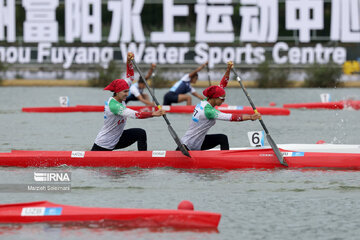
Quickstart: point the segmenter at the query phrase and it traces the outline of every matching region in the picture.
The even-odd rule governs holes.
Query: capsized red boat
[[[304,103],[300,103],[284,104],[283,107],[286,108],[292,108],[297,109],[301,108],[308,109],[349,109],[359,110],[360,108],[360,101],[350,100],[342,100],[344,101],[330,102],[322,102]]]
[[[152,209],[109,208],[89,207],[74,206],[58,204],[46,201],[9,204],[0,204],[0,223],[41,223],[39,222],[56,223],[77,222],[88,223],[101,222],[102,225],[106,225],[107,222],[122,227],[163,227],[186,228],[217,228],[222,214],[200,211],[195,211],[191,209],[192,203],[188,201],[182,201],[179,205],[178,210]]]
[[[57,106],[59,107],[30,107],[22,108],[22,112],[43,113],[55,113],[78,112],[104,112],[104,106],[96,105],[77,105],[75,106],[63,107]],[[255,113],[250,106],[221,106],[216,108],[225,113],[251,114]],[[258,111],[263,115],[290,115],[290,110],[285,108],[267,107],[257,107]],[[195,106],[180,105],[176,106],[167,106],[165,105],[161,107],[169,113],[193,113]],[[126,106],[129,108],[138,111],[154,111],[158,109],[157,107],[145,106]]]
[[[65,165],[75,167],[111,167],[128,168],[132,167],[147,168],[160,168],[165,167],[189,169],[245,169],[243,168],[261,169],[287,168],[287,167],[280,164],[271,147],[266,146],[264,147],[257,147],[241,148],[229,150],[190,151],[191,158],[185,156],[179,151],[165,151],[161,150],[151,151],[112,151],[108,152],[84,151],[26,151],[16,150],[6,153],[0,153],[0,166],[15,167],[57,167]],[[318,168],[360,169],[360,145],[316,144],[279,144],[278,146],[288,164],[288,168]]]

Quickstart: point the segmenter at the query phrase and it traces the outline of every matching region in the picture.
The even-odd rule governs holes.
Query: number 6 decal
[[[248,132],[248,137],[250,144],[250,146],[255,147],[259,147],[264,146],[264,131],[254,131],[252,132]]]

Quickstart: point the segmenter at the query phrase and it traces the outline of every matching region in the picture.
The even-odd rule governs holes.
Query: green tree
[[[172,82],[167,80],[167,79],[162,78],[161,75],[161,71],[158,71],[155,75],[155,76],[150,78],[151,82],[151,87],[154,88],[167,88],[171,86]]]
[[[121,72],[115,61],[111,61],[106,69],[100,66],[98,68],[98,76],[89,80],[89,85],[95,87],[104,87],[114,80],[119,78],[121,73]]]
[[[257,87],[262,88],[284,88],[289,86],[288,75],[289,77],[289,68],[284,66],[282,66],[274,68],[270,68],[269,62],[265,61],[258,66],[257,70],[258,76],[256,79]]]
[[[329,88],[338,87],[342,86],[342,81],[341,83],[340,78],[342,74],[342,67],[334,63],[331,62],[325,65],[315,64],[308,69],[306,71],[307,76],[304,82],[303,87],[312,87]]]
[[[3,76],[6,69],[5,65],[1,62],[0,63],[0,85],[4,84],[3,83]]]

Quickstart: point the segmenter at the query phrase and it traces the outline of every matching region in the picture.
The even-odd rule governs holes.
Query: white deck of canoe
[[[360,155],[360,145],[335,144],[277,144],[278,148],[285,151],[307,152],[317,152],[336,153],[359,153]],[[266,146],[262,147],[253,147],[235,148],[231,148],[231,150],[246,150],[267,149],[271,149],[271,147],[269,146]]]

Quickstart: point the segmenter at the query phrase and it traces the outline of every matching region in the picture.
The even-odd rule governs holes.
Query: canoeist
[[[226,72],[220,83],[220,86],[211,86],[205,89],[203,93],[207,98],[202,101],[195,107],[190,126],[181,140],[184,145],[190,150],[205,150],[213,148],[220,145],[221,150],[229,150],[229,145],[227,136],[223,134],[206,134],[209,130],[216,122],[216,120],[234,121],[257,120],[262,116],[258,113],[250,115],[244,114],[229,114],[223,113],[214,108],[216,106],[220,106],[225,100],[226,93],[224,89],[227,85],[231,68],[234,66],[231,60],[228,64]]]
[[[140,77],[137,83],[131,85],[129,92],[129,96],[126,98],[125,103],[127,103],[130,101],[140,101],[146,105],[149,106],[155,106],[155,104],[150,101],[148,95],[144,93],[143,92],[146,86],[144,81],[148,80],[151,76],[156,67],[156,64],[153,63],[146,76],[145,75],[145,80]]]
[[[206,62],[189,74],[184,75],[181,79],[174,84],[170,90],[170,91],[165,94],[164,99],[163,105],[170,105],[173,103],[178,103],[186,101],[187,105],[191,105],[192,100],[190,95],[187,95],[188,92],[191,92],[192,95],[203,101],[204,97],[196,92],[196,90],[190,85],[195,83],[198,79],[198,72],[202,70],[208,63],[209,62]]]
[[[147,138],[145,130],[138,128],[133,128],[124,130],[125,125],[128,117],[136,119],[141,119],[161,116],[165,114],[165,110],[159,110],[155,112],[139,112],[126,108],[125,100],[129,93],[129,87],[134,78],[134,70],[131,61],[134,56],[130,51],[127,56],[127,69],[126,80],[122,79],[117,79],[111,82],[104,90],[108,90],[113,92],[113,96],[105,103],[104,120],[104,125],[96,137],[95,142],[91,150],[94,151],[110,151],[116,149],[121,149],[130,146],[137,141],[138,151],[147,151]]]

